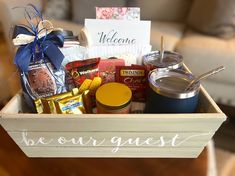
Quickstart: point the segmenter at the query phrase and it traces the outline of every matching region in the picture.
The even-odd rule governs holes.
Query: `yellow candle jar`
[[[124,84],[112,82],[103,85],[97,89],[96,96],[97,113],[104,114],[106,113],[111,114],[122,114],[129,113],[131,108],[131,103],[132,93],[130,88]]]

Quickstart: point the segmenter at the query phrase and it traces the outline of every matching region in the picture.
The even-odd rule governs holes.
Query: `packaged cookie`
[[[84,60],[78,61],[74,61],[67,64],[66,65],[65,69],[66,67],[67,73],[65,74],[68,74],[67,77],[70,77],[73,82],[74,85],[79,88],[86,79],[91,79],[91,80],[95,77],[99,76],[98,65],[100,61],[100,58],[93,58],[91,59]]]

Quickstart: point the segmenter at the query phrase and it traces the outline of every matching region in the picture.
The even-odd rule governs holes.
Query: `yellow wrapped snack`
[[[79,88],[78,93],[78,94],[82,94],[85,90],[88,90],[92,82],[92,80],[90,79],[86,79],[81,85]]]
[[[43,112],[43,107],[41,99],[38,99],[33,102],[35,102],[36,110],[38,114],[42,114]]]
[[[89,89],[92,95],[93,94],[94,94],[100,85],[101,85],[102,81],[101,77],[94,77],[94,78],[91,83],[89,87]]]
[[[45,113],[49,113],[56,114],[57,112],[55,107],[54,102],[55,101],[68,97],[72,96],[73,95],[72,92],[68,92],[60,94],[45,98],[41,99],[42,100],[43,108],[43,112]]]
[[[71,92],[67,92],[60,94],[41,99],[43,109],[43,113],[49,113],[56,114],[58,113],[55,106],[54,102],[65,98],[68,97],[72,97],[70,96],[77,95],[78,93],[78,88],[74,88]]]
[[[82,94],[80,94],[78,95],[66,98],[63,99],[55,102],[55,105],[58,113],[63,114],[81,114],[86,113],[84,105],[83,98]]]

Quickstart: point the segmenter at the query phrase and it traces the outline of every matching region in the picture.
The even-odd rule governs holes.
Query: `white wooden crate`
[[[143,157],[150,158],[161,157],[184,158],[194,158],[198,156],[219,127],[227,117],[224,114],[204,89],[201,87],[199,105],[199,112],[188,114],[120,114],[116,115],[112,114],[95,114],[73,115],[33,114],[25,113],[21,94],[17,94],[1,111],[0,123],[11,137],[27,156],[32,157]]]

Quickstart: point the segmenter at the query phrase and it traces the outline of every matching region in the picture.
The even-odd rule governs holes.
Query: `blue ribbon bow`
[[[26,73],[28,72],[28,68],[30,63],[44,59],[46,55],[46,57],[54,66],[57,70],[60,69],[64,56],[61,52],[58,47],[62,47],[64,43],[64,37],[62,31],[53,31],[47,35],[39,39],[37,36],[38,35],[37,31],[30,31],[27,27],[16,25],[14,31],[13,38],[20,34],[24,34],[28,35],[35,36],[35,38],[33,42],[20,46],[17,51],[14,62],[18,67],[22,71]]]

